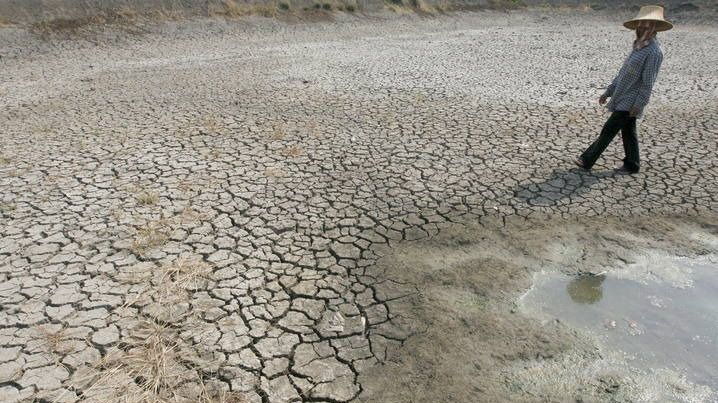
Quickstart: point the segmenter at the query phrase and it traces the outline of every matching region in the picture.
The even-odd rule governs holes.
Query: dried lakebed
[[[172,21],[127,32],[119,27],[39,38],[17,27],[0,27],[0,395],[4,401],[250,401],[522,401],[577,399],[631,401],[650,390],[630,371],[591,371],[597,364],[615,363],[598,342],[564,321],[544,323],[516,305],[541,269],[572,275],[627,266],[642,253],[659,250],[671,255],[696,257],[717,252],[718,169],[712,150],[718,149],[717,28],[687,21],[661,39],[667,59],[641,129],[643,171],[636,176],[617,175],[611,168],[620,158],[620,145],[614,145],[591,173],[572,169],[569,161],[597,132],[606,116],[594,102],[630,47],[630,36],[619,24],[626,16],[570,11],[452,14],[435,18],[339,18],[332,22],[288,24],[260,19]],[[707,399],[706,390],[687,382],[674,392],[676,399]]]

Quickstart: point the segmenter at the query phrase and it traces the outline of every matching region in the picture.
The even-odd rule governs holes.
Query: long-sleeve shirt
[[[610,99],[606,107],[611,111],[628,111],[635,106],[639,111],[638,117],[643,116],[643,111],[648,102],[663,59],[663,55],[656,38],[650,40],[649,44],[640,49],[632,51],[626,59],[618,74],[603,94]]]

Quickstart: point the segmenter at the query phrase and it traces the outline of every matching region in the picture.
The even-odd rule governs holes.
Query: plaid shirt
[[[604,95],[611,98],[606,107],[611,111],[628,111],[633,107],[639,108],[639,119],[643,114],[643,109],[648,103],[654,83],[658,74],[663,58],[662,52],[656,39],[651,39],[649,44],[640,49],[632,51],[625,61],[618,74],[613,81],[607,88]]]

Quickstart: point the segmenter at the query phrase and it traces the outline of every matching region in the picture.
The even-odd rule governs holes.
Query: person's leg
[[[618,132],[625,124],[626,118],[628,118],[628,112],[620,111],[614,111],[604,125],[599,137],[596,141],[595,141],[581,154],[580,159],[583,163],[583,168],[590,169],[593,165],[613,139]]]
[[[624,166],[628,171],[634,173],[638,172],[640,168],[639,151],[639,147],[636,128],[636,117],[629,117],[621,130],[624,149],[625,153]]]

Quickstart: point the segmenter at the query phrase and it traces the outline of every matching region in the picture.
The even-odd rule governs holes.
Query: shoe
[[[585,163],[582,158],[579,157],[574,160],[574,164],[583,169],[587,170],[591,169],[585,165]]]
[[[635,174],[639,172],[638,170],[634,170],[629,168],[624,164],[619,167],[618,166],[615,170],[616,173],[622,174],[626,174],[630,175]]]

